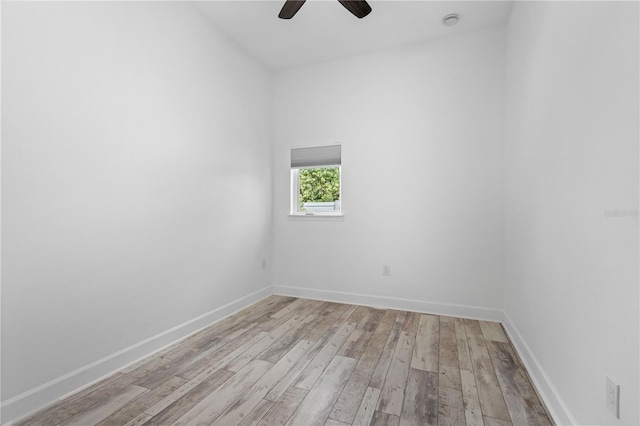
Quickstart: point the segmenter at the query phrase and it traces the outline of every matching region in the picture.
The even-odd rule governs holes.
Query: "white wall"
[[[516,2],[507,29],[506,187],[505,304],[510,326],[529,347],[533,371],[561,423],[637,425],[640,421],[638,413],[638,323],[638,150],[639,132],[638,3],[592,2]],[[605,408],[605,378],[608,374],[621,385],[621,419],[617,420]],[[606,217],[605,210],[627,211],[627,217]]]
[[[274,146],[273,171],[274,193],[274,285],[278,292],[429,310],[473,316],[493,316],[503,305],[503,143],[504,27],[499,27],[274,74]],[[318,145],[342,142],[344,221],[294,220],[288,218],[290,189],[289,154],[291,146]],[[391,265],[391,277],[381,276],[383,263]],[[375,297],[364,298],[335,292],[357,293]],[[389,298],[404,298],[398,304]]]
[[[103,358],[241,298],[269,286],[269,272],[260,270],[262,258],[270,261],[271,240],[270,193],[271,74],[248,57],[189,5],[176,3],[26,3],[4,2],[2,17],[2,221],[2,395],[5,401],[4,421],[119,366]],[[147,345],[117,358],[117,362],[131,361],[153,348]],[[57,383],[62,375],[76,371],[79,379]],[[105,368],[79,369],[102,359]],[[176,338],[175,333],[158,340],[159,344]],[[33,389],[44,384],[53,388],[42,392]]]

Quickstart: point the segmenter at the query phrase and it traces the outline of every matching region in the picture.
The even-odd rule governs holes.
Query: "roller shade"
[[[298,168],[324,166],[334,166],[341,165],[341,145],[332,145],[315,147],[301,148],[291,148],[291,168]]]

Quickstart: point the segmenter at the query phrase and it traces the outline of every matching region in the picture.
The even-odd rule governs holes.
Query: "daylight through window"
[[[291,149],[291,214],[298,215],[333,215],[341,213],[341,145],[337,144],[327,146]]]

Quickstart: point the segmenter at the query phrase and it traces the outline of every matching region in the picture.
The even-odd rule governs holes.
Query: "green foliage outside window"
[[[308,202],[333,202],[340,199],[340,170],[336,167],[331,168],[300,169],[299,173],[300,187],[300,208],[303,209],[303,203]]]

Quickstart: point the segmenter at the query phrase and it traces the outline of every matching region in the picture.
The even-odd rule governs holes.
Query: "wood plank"
[[[312,341],[317,341],[323,337],[331,328],[335,326],[338,321],[341,325],[344,320],[340,317],[349,309],[349,305],[337,305],[318,323],[314,327],[307,331],[307,334],[302,339]]]
[[[135,399],[130,403],[117,410],[98,423],[98,426],[119,426],[128,423],[137,417],[147,409],[166,397],[168,395],[187,382],[187,380],[179,377],[174,376],[153,390]]]
[[[267,333],[261,332],[252,339],[217,361],[203,367],[207,367],[186,383],[145,411],[149,414],[155,415],[191,391],[202,382],[208,381],[209,385],[217,384],[218,386],[223,383],[218,381],[224,376],[229,377],[234,373],[219,374],[219,371],[227,365],[232,360],[254,344],[256,341],[261,339]],[[212,382],[208,379],[215,375],[217,379]],[[215,387],[210,390],[215,390]]]
[[[342,422],[351,424],[354,420],[363,398],[366,393],[371,373],[355,369],[351,375],[335,404],[328,418]]]
[[[464,425],[466,421],[463,399],[461,390],[457,389],[452,389],[440,386],[438,389],[438,419],[437,424],[444,426],[455,426]]]
[[[265,426],[284,425],[295,411],[299,405],[306,396],[308,391],[293,387],[289,387],[275,403],[270,410],[266,413],[258,424],[258,426]]]
[[[112,394],[107,398],[94,405],[86,410],[80,412],[67,420],[67,423],[81,425],[94,425],[105,419],[113,412],[118,410],[140,396],[148,392],[148,389],[134,385],[129,385],[120,392]]]
[[[388,310],[385,311],[376,328],[376,329],[363,352],[356,366],[356,369],[367,372],[373,373],[377,365],[386,342],[390,334],[398,315],[398,311]]]
[[[202,400],[221,386],[235,374],[225,370],[219,370],[197,384],[188,383],[145,411],[152,417],[146,424],[147,426],[172,424]]]
[[[353,311],[355,307],[349,307],[349,305],[340,305],[331,311],[330,316],[321,322],[326,325],[327,319],[331,319],[331,326],[322,335],[318,337],[314,345],[296,364],[287,374],[267,395],[265,399],[276,402],[292,384],[297,380],[300,375],[323,348],[327,341],[331,340],[341,329],[344,324],[344,318],[349,311]],[[316,335],[313,333],[309,333],[307,336]]]
[[[471,360],[468,346],[467,337],[465,329],[464,320],[460,318],[455,318],[454,320],[457,343],[458,360],[460,369],[461,383],[466,422],[468,426],[484,426],[483,418]]]
[[[364,319],[364,318],[370,314],[370,308],[363,306],[354,305],[356,309],[353,312],[347,319],[348,322],[351,322],[358,323]]]
[[[320,351],[298,377],[294,384],[294,386],[307,390],[310,390],[330,363],[348,337],[358,324],[349,322],[345,322],[338,331]]]
[[[300,324],[304,317],[301,315],[296,315],[270,332],[265,334],[265,336],[244,352],[236,359],[231,362],[227,368],[231,371],[238,371],[248,364],[252,360],[256,358],[275,343],[279,339]]]
[[[152,368],[145,375],[134,382],[137,385],[149,389],[153,389],[173,376],[175,376],[184,366],[189,365],[194,362],[197,355],[193,355],[193,358],[185,356],[185,357],[179,360],[174,360],[169,358],[163,357],[157,359],[157,364]]]
[[[345,423],[329,418],[325,421],[324,426],[349,426],[352,424],[348,423]]]
[[[405,387],[407,383],[411,361],[416,339],[414,333],[402,332],[388,370],[382,390],[377,409],[379,411],[399,416],[402,411]]]
[[[272,310],[269,313],[258,318],[253,321],[261,324],[265,323],[267,324],[280,325],[286,320],[296,315],[303,315],[308,309],[310,307],[322,302],[306,299],[297,299],[300,301],[292,300],[294,301],[289,303],[289,306],[285,305],[280,305],[278,311]],[[273,325],[269,328],[272,329]],[[278,315],[277,312],[281,312]]]
[[[348,319],[358,307],[357,305],[346,305],[348,306],[347,308],[338,319],[340,322],[340,320],[348,322],[352,322],[347,320]]]
[[[364,328],[367,322],[371,319],[371,315],[367,312],[357,324],[355,328],[345,341],[342,346],[336,355],[357,358],[360,356],[353,356],[352,353],[355,350],[356,344],[362,338],[365,331]]]
[[[186,366],[194,362],[196,357],[190,358],[186,358],[186,357],[177,361],[166,358],[160,358],[166,361],[164,365],[156,367],[145,376],[133,383],[137,385],[149,389],[154,389],[175,375]]]
[[[269,316],[262,320],[258,320],[251,322],[256,324],[256,328],[261,331],[265,331],[270,332],[276,328],[280,326],[290,319],[295,313],[291,314],[292,315],[281,318],[276,319]]]
[[[71,395],[67,398],[54,403],[37,412],[31,414],[13,423],[14,426],[37,425],[42,424],[44,419],[57,417],[58,419],[71,417],[69,415],[65,416],[61,414],[68,407],[73,407],[73,403],[80,400],[84,397],[91,394],[100,388],[106,386],[117,379],[126,378],[127,376],[118,372],[86,388]]]
[[[406,392],[402,407],[399,424],[401,425],[438,425],[438,374],[412,368],[411,367],[406,387]]]
[[[250,315],[254,314],[258,312],[263,312],[268,309],[272,308],[275,305],[293,301],[295,298],[291,297],[274,295],[270,295],[261,299],[250,305],[246,308],[237,312],[233,313],[230,317],[241,317],[244,321]]]
[[[287,296],[279,296],[273,295],[263,299],[264,303],[257,302],[259,303],[241,311],[244,321],[251,322],[263,322],[267,320],[275,313],[279,311],[296,300],[296,298]]]
[[[347,341],[339,351],[338,355],[359,359],[365,351],[379,324],[385,313],[385,311],[381,310],[370,309],[370,311],[360,322],[357,327]]]
[[[396,318],[395,322],[382,351],[370,382],[369,386],[381,389],[383,385],[395,350],[406,315],[406,312],[400,312]]]
[[[371,421],[370,426],[399,426],[400,417],[378,411],[376,411]]]
[[[493,341],[498,342],[509,343],[508,339],[502,328],[502,327],[499,323],[495,322],[479,321],[480,327],[485,340],[486,341]]]
[[[152,373],[157,369],[162,369],[172,360],[165,357],[153,357],[150,362],[139,367],[128,373],[125,375],[130,379],[135,377],[135,380],[139,380],[143,379],[148,376]]]
[[[513,426],[513,425],[510,421],[506,421],[486,416],[484,416],[484,425],[487,426]]]
[[[176,421],[174,425],[191,425],[210,424],[220,415],[237,399],[273,366],[273,364],[262,360],[254,360],[217,389],[199,402]]]
[[[411,362],[411,367],[426,371],[439,373],[439,335],[440,321],[438,316],[430,315],[421,315],[419,321],[415,350]]]
[[[251,345],[264,336],[265,332],[257,329],[257,327],[230,341],[223,341],[213,350],[208,350],[199,355],[188,362],[181,362],[177,360],[178,363],[176,375],[191,380],[199,376],[206,371],[211,371],[211,366],[215,364],[227,363],[244,351]]]
[[[119,372],[125,374],[133,372],[135,370],[142,368],[151,364],[152,363],[156,363],[163,357],[157,353],[153,353],[155,354],[140,359],[119,370]],[[183,339],[171,345],[170,345],[173,349],[182,344],[184,344],[185,339]]]
[[[278,339],[270,346],[257,356],[257,358],[269,361],[275,363],[295,345],[299,341],[304,340],[303,338],[314,325],[321,320],[320,313],[315,310],[323,304],[317,301],[316,304],[308,309],[310,314],[297,323],[298,324]]]
[[[245,323],[254,324],[262,331],[269,331],[279,326],[288,320],[295,315],[298,315],[304,306],[300,304],[298,308],[294,309],[287,315],[277,318],[273,318],[271,315],[277,311],[278,309],[282,309],[283,305],[278,305],[278,308],[275,307],[267,312],[265,312],[259,315],[253,315],[249,321],[249,319],[245,320]]]
[[[306,368],[324,346],[324,341],[317,341],[304,355],[271,390],[265,397],[265,399],[275,402],[279,400],[282,396],[298,377],[302,371]]]
[[[311,342],[303,340],[297,344],[251,387],[224,412],[213,424],[218,425],[228,425],[241,423],[244,419],[260,402],[267,394],[286,374],[311,346]]]
[[[468,426],[474,426],[472,425],[482,426],[484,425],[482,412],[474,375],[472,371],[464,369],[466,370],[460,370],[461,378],[463,401],[466,422]]]
[[[345,385],[355,366],[356,360],[351,358],[336,356],[331,362],[301,403],[287,424],[308,426],[321,425],[325,422],[328,417],[333,406]]]
[[[257,425],[265,414],[271,409],[274,404],[274,402],[262,399],[256,406],[244,419],[238,426],[253,426]]]
[[[414,312],[408,312],[403,327],[403,331],[410,333],[417,333],[421,314]]]
[[[457,344],[457,348],[459,367],[462,370],[467,370],[472,372],[473,370],[471,359],[468,347],[467,337],[464,324],[464,320],[461,318],[456,318],[454,319]]]
[[[145,413],[141,413],[141,414],[125,424],[124,426],[140,426],[146,423],[152,416],[150,415]]]
[[[223,319],[218,322],[211,325],[188,336],[181,340],[162,349],[156,353],[156,357],[163,357],[171,359],[182,357],[196,345],[219,342],[233,327],[241,327],[247,324],[235,318],[229,317]]]
[[[302,299],[296,299],[291,303],[286,306],[282,309],[275,313],[270,316],[273,318],[281,318],[288,315],[290,313],[307,303],[308,303],[308,300]]]
[[[323,330],[327,323],[328,318],[331,322],[330,327],[320,336],[316,337],[316,342],[312,348],[305,354],[287,374],[267,395],[265,399],[276,402],[292,384],[297,380],[300,375],[323,348],[327,342],[333,338],[341,329],[344,324],[344,319],[350,315],[349,313],[356,309],[354,306],[344,305],[339,305],[331,310],[330,316],[320,323],[326,324],[322,326]],[[306,335],[309,336],[317,336],[314,331]],[[313,341],[307,337],[305,340]],[[319,330],[316,327],[315,331]]]
[[[225,345],[225,343],[232,341],[254,327],[255,325],[238,320],[226,319],[207,328],[191,336],[185,341],[186,345],[179,345],[172,350],[162,354],[162,358],[167,358],[173,360],[180,360],[195,355],[199,355],[205,352],[209,353]]]
[[[454,389],[461,390],[461,383],[457,349],[457,343],[454,318],[442,316],[440,320],[438,366],[439,364],[439,386]]]
[[[355,425],[369,425],[371,422],[377,405],[381,390],[379,389],[368,387],[363,398],[352,424]]]
[[[524,369],[521,365],[515,353],[508,343],[493,341],[487,341],[487,345],[507,406],[512,422],[516,424],[525,424],[550,425],[551,423]]]
[[[501,389],[480,328],[478,321],[472,320],[465,320],[465,327],[477,390],[483,415],[502,420],[511,421]]]
[[[64,423],[77,414],[108,398],[112,394],[117,393],[138,379],[137,371],[147,372],[143,368],[126,375],[118,373],[94,385],[71,396],[71,397],[49,407],[14,424],[21,426],[25,425],[34,426],[47,426],[53,424],[60,424]]]
[[[266,338],[268,333],[262,331],[255,335],[250,340],[240,339],[232,345],[230,344],[226,347],[220,350],[218,354],[204,359],[208,362],[185,371],[180,372],[181,376],[188,378],[192,384],[196,384],[203,380],[214,372],[220,369],[225,368],[231,371],[237,372],[242,369],[232,370],[228,367],[240,357],[244,356],[244,354],[260,342]]]

